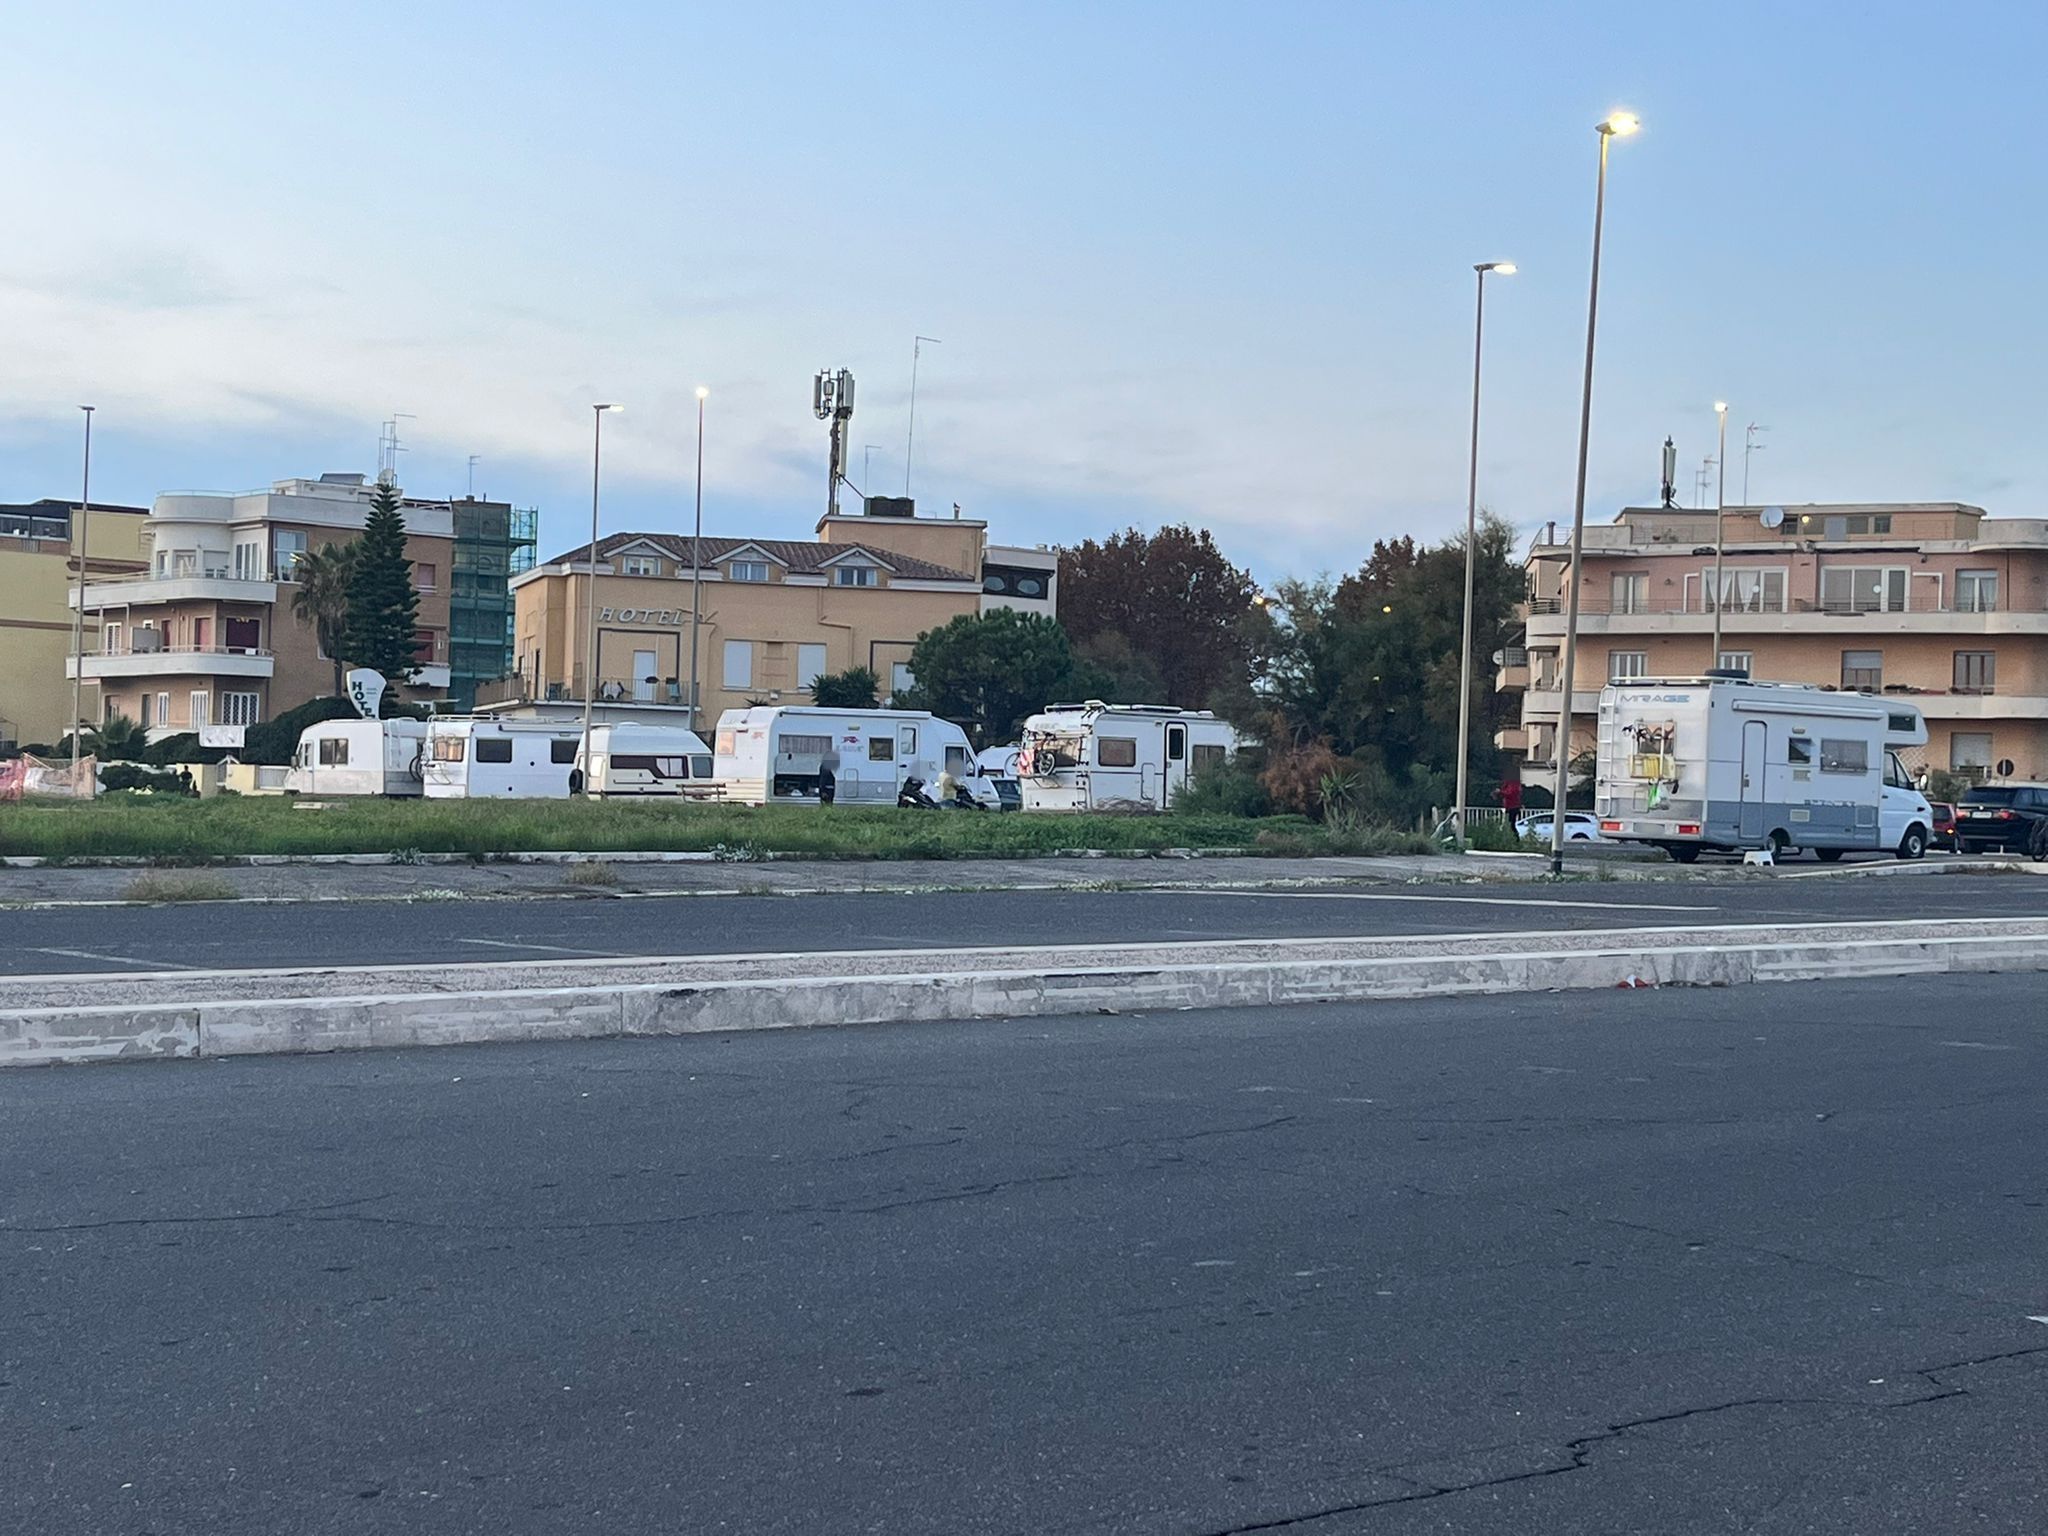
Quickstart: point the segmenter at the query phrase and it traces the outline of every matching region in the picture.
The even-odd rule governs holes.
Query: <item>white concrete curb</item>
[[[1730,986],[1747,983],[1923,974],[2048,970],[2048,949],[2037,932],[1789,942],[1629,943],[1618,933],[1607,948],[1489,953],[1419,953],[1366,959],[1119,965],[1029,972],[961,970],[934,974],[839,976],[369,995],[20,1010],[0,1014],[0,1066],[410,1047],[463,1043],[644,1036],[892,1022],[1047,1016],[1588,989],[1635,985]]]

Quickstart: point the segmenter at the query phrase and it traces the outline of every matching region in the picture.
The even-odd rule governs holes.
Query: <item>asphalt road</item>
[[[0,1075],[0,1476],[10,1528],[45,1536],[154,1532],[657,1533],[1300,1533],[2035,1533],[2048,1527],[2048,1084],[2038,977],[1988,977],[935,1026],[68,1070]]]
[[[1010,891],[507,901],[389,901],[0,910],[0,974],[31,974],[600,957],[1250,938],[1456,934],[1728,923],[1746,924],[1940,917],[2048,915],[2048,884],[2030,877],[1919,875],[1642,884],[1588,882],[1559,887],[1459,884],[1310,891]]]

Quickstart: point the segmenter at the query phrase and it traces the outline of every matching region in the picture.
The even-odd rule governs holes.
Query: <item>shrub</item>
[[[157,903],[237,900],[239,894],[231,884],[220,876],[202,873],[175,874],[149,873],[137,877],[123,890],[122,897],[125,901]]]
[[[177,773],[129,762],[113,762],[100,768],[100,786],[108,791],[150,790],[162,794],[184,794],[184,782]]]
[[[1263,817],[1273,812],[1272,800],[1261,782],[1259,774],[1246,764],[1233,760],[1222,765],[1209,768],[1189,782],[1172,801],[1172,811],[1184,814],[1210,814],[1243,817]]]
[[[571,885],[590,887],[613,887],[619,884],[619,877],[615,869],[609,864],[592,861],[580,861],[571,865],[565,875],[565,881]]]
[[[1321,792],[1325,781],[1339,773],[1339,761],[1327,741],[1317,740],[1301,746],[1274,750],[1259,780],[1276,810],[1313,815],[1322,808]]]

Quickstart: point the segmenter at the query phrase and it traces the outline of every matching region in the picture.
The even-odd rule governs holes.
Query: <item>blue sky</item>
[[[1768,423],[1751,475],[1754,500],[1967,499],[2003,515],[2041,515],[2041,241],[2044,7],[1875,4],[1614,8],[1552,5],[1097,4],[763,7],[616,2],[581,13],[536,5],[104,6],[17,14],[0,65],[12,121],[8,236],[0,256],[0,500],[76,493],[79,401],[97,403],[95,492],[113,500],[374,465],[379,420],[405,410],[407,489],[458,493],[476,453],[479,489],[542,507],[545,553],[570,543],[588,518],[589,402],[628,403],[606,435],[605,528],[687,526],[695,385],[710,386],[706,525],[719,532],[804,537],[822,505],[824,434],[808,408],[812,372],[845,365],[860,379],[851,467],[900,492],[912,335],[938,336],[920,371],[914,491],[927,511],[960,502],[1004,540],[1047,543],[1187,518],[1266,577],[1353,566],[1376,536],[1438,537],[1463,523],[1473,261],[1512,258],[1522,271],[1490,289],[1481,498],[1526,528],[1570,512],[1598,118],[1624,104],[1645,121],[1613,159],[1588,515],[1654,497],[1661,440],[1678,438],[1682,497],[1713,442],[1712,400],[1732,401],[1730,500],[1739,493],[1741,426]]]

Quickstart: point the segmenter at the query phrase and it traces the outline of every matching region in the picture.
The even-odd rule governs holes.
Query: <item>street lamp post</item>
[[[1600,264],[1604,216],[1604,196],[1609,146],[1614,138],[1635,133],[1640,123],[1634,114],[1619,111],[1597,125],[1599,152],[1588,315],[1574,509],[1567,579],[1567,612],[1561,668],[1561,700],[1555,743],[1556,769],[1552,825],[1551,872],[1562,874],[1577,626],[1580,607],[1580,579]]]
[[[701,722],[699,688],[699,639],[701,628],[702,562],[701,557],[704,418],[709,389],[700,385],[696,390],[697,408],[697,431],[695,519],[692,549],[692,570],[693,574],[691,620],[690,692],[690,729],[699,732]]]
[[[598,555],[599,499],[602,419],[605,413],[624,410],[619,403],[598,403],[593,405],[594,424],[591,528],[586,582],[587,646],[581,747],[583,768],[582,788],[586,796],[590,795],[591,772],[591,736],[596,686],[598,635],[598,614],[595,583]]]
[[[80,759],[83,727],[82,692],[84,665],[83,643],[90,504],[90,475],[92,419],[96,406],[81,405],[85,420],[81,503],[78,522],[73,541],[78,566],[77,589],[77,609],[74,622],[74,685],[72,705],[71,764],[75,771]]]
[[[1726,448],[1728,405],[1725,401],[1716,401],[1714,406],[1718,419],[1719,441],[1719,480],[1717,493],[1714,584],[1712,597],[1713,609],[1711,668],[1719,668],[1721,664],[1723,625],[1722,615],[1725,603],[1724,575]]]
[[[1511,261],[1475,264],[1477,283],[1466,543],[1463,626],[1461,661],[1454,824],[1460,845],[1467,839],[1466,810],[1469,795],[1468,772],[1475,616],[1474,612],[1476,559],[1476,486],[1479,437],[1481,361],[1483,341],[1484,290],[1487,274],[1512,275],[1517,269]]]

